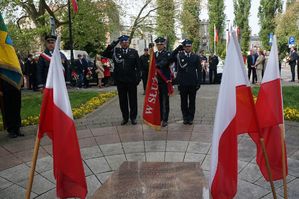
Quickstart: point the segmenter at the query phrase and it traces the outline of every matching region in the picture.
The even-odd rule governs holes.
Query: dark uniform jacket
[[[298,55],[296,51],[295,51],[291,52],[291,53],[289,57],[289,64],[293,66],[294,65],[296,65],[296,60],[298,59]]]
[[[80,60],[79,59],[75,61],[76,70],[78,74],[79,75],[83,74],[85,70],[86,69],[82,58],[80,63]]]
[[[44,87],[46,83],[48,71],[50,63],[50,61],[46,60],[44,57],[40,56],[39,59],[37,67],[37,83],[38,87]],[[61,56],[61,57],[64,61],[63,64],[65,71],[64,69],[65,78],[66,82],[69,82],[69,65],[67,60],[64,54],[60,52]],[[48,49],[47,49],[43,52],[47,55],[51,57],[52,55]]]
[[[199,86],[201,82],[201,70],[200,57],[194,53],[190,53],[190,55],[188,58],[188,54],[183,51],[182,51],[177,54],[176,59],[177,75],[177,79],[178,85],[185,86]]]
[[[209,61],[209,68],[212,69],[216,69],[219,62],[219,60],[217,56],[215,55],[211,57]]]
[[[138,84],[139,83],[141,79],[140,75],[140,64],[138,52],[135,49],[129,48],[126,49],[126,53],[122,48],[115,47],[115,49],[113,45],[109,45],[106,49],[102,54],[103,56],[108,58],[112,58],[114,63],[114,80],[118,83],[134,83]]]
[[[251,68],[252,65],[256,65],[255,64],[257,57],[257,55],[255,54],[251,55],[248,55],[247,58],[247,67],[250,68]]]
[[[149,69],[150,55],[144,55],[140,56],[140,63],[142,75],[142,77],[147,77]]]
[[[171,73],[170,66],[171,64],[174,60],[174,53],[170,53],[170,52],[163,49],[163,50],[159,52],[157,50],[155,53],[156,63],[156,67],[161,70],[162,74],[169,80],[171,79]],[[163,79],[158,75],[158,80],[159,84],[161,83],[165,83]]]
[[[25,64],[25,71],[24,75],[33,76],[34,76],[35,79],[36,77],[37,65],[35,61],[36,60],[30,60],[28,59]]]

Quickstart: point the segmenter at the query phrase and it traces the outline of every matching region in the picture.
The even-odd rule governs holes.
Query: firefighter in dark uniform
[[[217,66],[219,62],[218,56],[217,55],[213,53],[212,56],[209,57],[209,80],[210,84],[214,84],[218,81],[216,80],[217,78]]]
[[[148,48],[145,48],[144,50],[144,54],[140,56],[140,61],[141,71],[141,75],[143,83],[144,93],[145,94],[146,87],[147,83],[149,68],[150,56],[148,52]]]
[[[200,87],[201,79],[202,74],[201,73],[202,68],[200,62],[200,57],[192,52],[192,41],[187,39],[182,42],[184,50],[179,52],[176,56],[177,77],[178,87],[180,92],[181,102],[181,109],[183,116],[183,124],[193,124],[193,122],[195,111],[195,107],[196,95],[197,91]]]
[[[129,119],[131,120],[131,124],[135,125],[137,124],[136,120],[137,114],[137,87],[141,79],[140,74],[140,62],[138,53],[135,49],[129,48],[129,36],[125,35],[121,35],[117,41],[113,41],[106,49],[102,54],[102,56],[113,59],[114,65],[114,79],[117,87],[119,98],[120,107],[122,114],[123,119],[121,125],[127,124]],[[114,47],[120,42],[120,47]]]
[[[177,50],[177,49],[172,53],[171,53],[165,49],[165,42],[166,40],[162,37],[158,37],[155,41],[157,49],[155,53],[156,62],[156,66],[159,71],[157,75],[159,88],[160,109],[161,119],[161,126],[165,128],[168,124],[169,110],[169,99],[168,86],[168,82],[172,82],[172,74],[170,68],[171,63],[174,62],[174,55]]]
[[[47,76],[51,58],[55,47],[55,43],[57,38],[58,37],[50,35],[45,37],[46,43],[46,48],[44,52],[40,55],[37,66],[37,80],[38,88],[40,89],[44,88],[46,84]],[[70,70],[69,65],[67,59],[64,54],[60,52],[62,61],[62,64],[64,67],[65,80],[67,84],[69,83],[70,79]]]

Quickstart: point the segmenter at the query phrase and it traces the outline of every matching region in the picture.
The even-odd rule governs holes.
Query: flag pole
[[[284,140],[285,136],[285,129],[283,124],[281,125],[279,125],[281,132],[281,139],[282,155],[282,162],[283,176],[283,180],[284,194],[284,198],[287,199],[288,197],[287,189],[286,176],[286,168],[285,159],[286,153],[285,148],[285,144]]]
[[[260,142],[262,146],[263,156],[264,154],[267,170],[269,178],[269,182],[270,182],[271,189],[273,196],[274,199],[277,199],[276,193],[274,185],[272,178],[272,174],[271,171],[268,157],[265,146],[264,142],[264,138],[260,137]],[[260,133],[259,134],[260,136]]]
[[[26,199],[30,199],[30,196],[32,188],[34,176],[36,165],[38,154],[40,144],[40,140],[38,136],[38,135],[37,133],[36,137],[34,149],[31,165],[31,168],[28,181],[26,193]]]
[[[72,26],[71,11],[71,9],[70,0],[68,0],[68,17],[69,33],[69,39],[70,45],[69,43],[70,51],[71,67],[73,66],[74,62],[73,44]]]

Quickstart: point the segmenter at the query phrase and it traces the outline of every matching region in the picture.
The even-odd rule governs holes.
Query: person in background
[[[27,58],[24,65],[23,77],[24,79],[24,87],[30,90],[31,88],[30,84],[29,75],[30,65],[32,64],[33,60],[33,56],[32,54],[28,54]]]
[[[258,56],[256,60],[255,65],[257,77],[257,83],[261,83],[262,79],[262,74],[263,66],[265,59],[264,55],[262,50],[259,50],[258,52]]]
[[[208,70],[207,65],[207,58],[204,54],[204,50],[201,50],[199,54],[201,66],[202,68],[202,83],[204,84],[206,79],[206,75],[208,71],[206,70]]]
[[[212,56],[210,56],[209,63],[209,78],[210,84],[214,84],[216,83],[217,73],[217,66],[219,62],[218,56],[213,53],[212,52]]]
[[[83,59],[82,55],[80,54],[77,55],[78,59],[79,60],[76,60],[75,64],[77,72],[78,77],[77,84],[77,88],[80,88],[78,89],[82,88],[82,86],[84,78],[84,69],[85,71],[84,67],[82,59]]]
[[[111,64],[110,65],[110,60],[107,58],[102,57],[101,59],[102,65],[104,69],[104,78],[103,80],[104,86],[109,86],[109,80],[111,76],[110,68]]]
[[[45,86],[49,68],[50,62],[55,46],[55,44],[57,37],[52,35],[49,35],[45,37],[46,43],[46,48],[44,52],[40,54],[37,66],[37,76],[36,74],[37,81],[37,85],[39,89],[43,89]],[[71,76],[69,74],[70,70],[69,65],[65,55],[64,54],[60,52],[62,63],[64,70],[66,84],[68,84],[70,81],[69,77]]]
[[[295,72],[296,60],[298,59],[298,55],[296,51],[296,48],[295,47],[291,47],[290,53],[288,59],[287,57],[287,62],[289,63],[291,70],[292,77],[291,82],[295,82]]]
[[[257,57],[257,55],[255,54],[253,49],[252,48],[249,52],[249,55],[247,57],[247,62],[248,74],[248,78],[250,82],[251,75],[252,73],[252,84],[255,84],[256,80],[256,73],[255,64]]]
[[[266,50],[263,51],[264,59],[262,73],[262,78],[264,76],[264,72],[265,72],[268,59],[269,54],[270,53]]]
[[[282,53],[278,51],[279,67],[279,72],[281,77],[281,75],[282,61],[284,58]],[[281,79],[282,79],[283,78],[281,78]]]
[[[142,77],[144,93],[142,94],[145,94],[146,87],[147,83],[149,68],[150,56],[148,52],[148,48],[146,48],[144,49],[144,53],[141,57],[140,55],[141,72],[141,77]]]
[[[89,60],[87,58],[86,54],[83,54],[82,61],[83,66],[84,70],[83,80],[84,88],[88,88],[89,86],[89,80],[88,76],[92,75],[90,74],[90,70],[89,65],[90,67]]]
[[[95,63],[96,65],[96,71],[98,78],[98,87],[101,88],[103,87],[102,82],[103,77],[104,79],[104,69],[102,64],[100,55],[98,55],[97,54]]]

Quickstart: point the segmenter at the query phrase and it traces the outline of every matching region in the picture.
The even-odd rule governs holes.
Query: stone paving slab
[[[95,174],[99,173],[108,172],[106,171],[111,171],[111,169],[107,162],[105,158],[101,157],[100,158],[96,158],[87,160],[85,161],[87,165]]]

